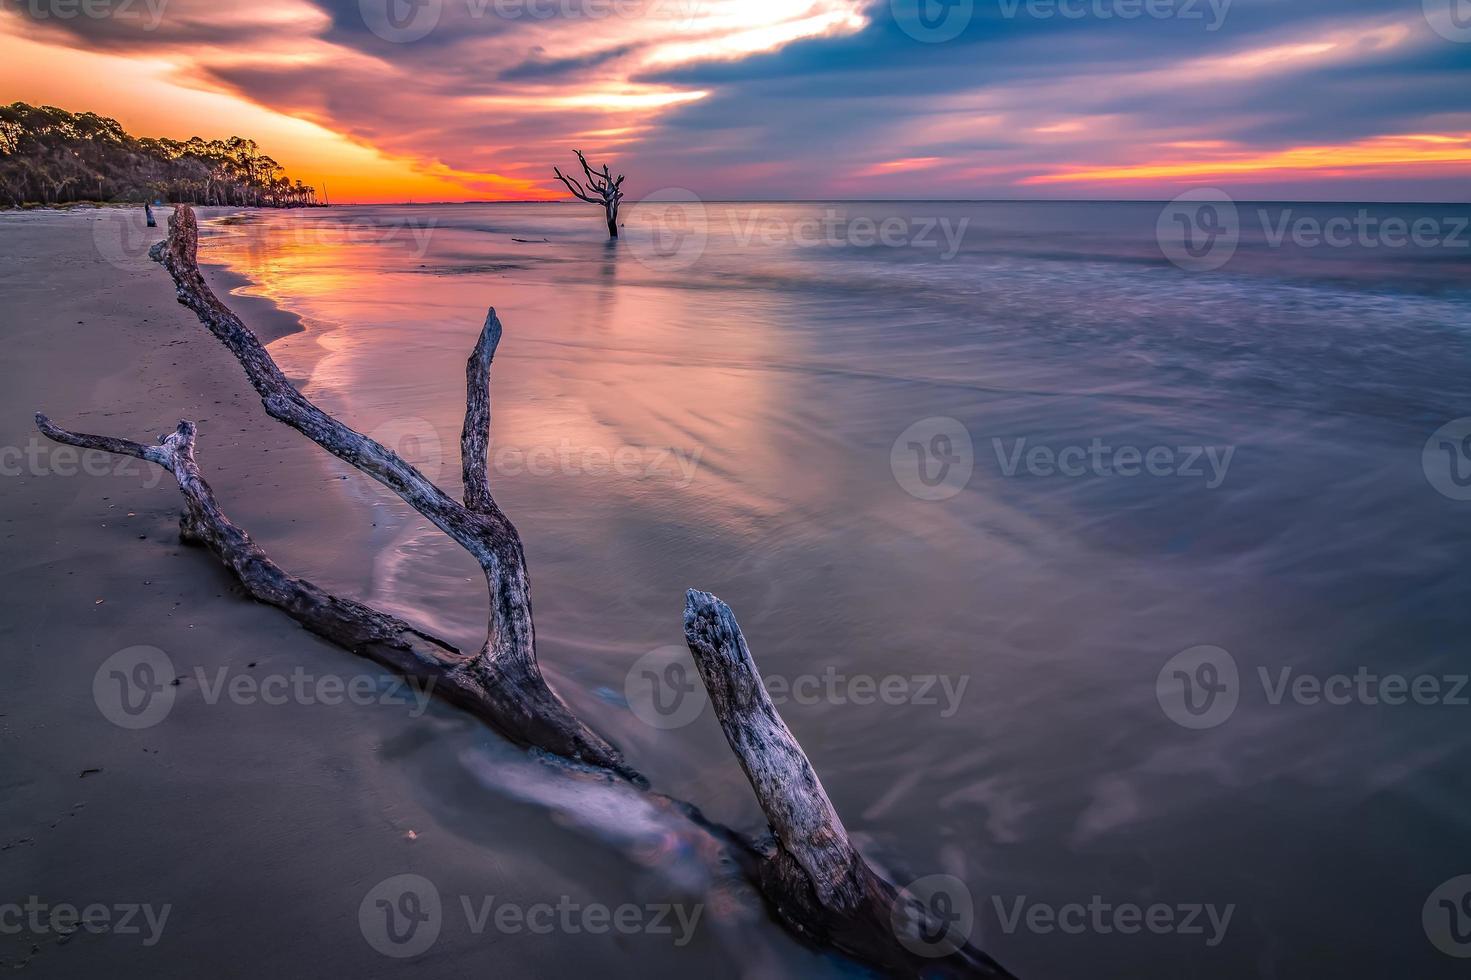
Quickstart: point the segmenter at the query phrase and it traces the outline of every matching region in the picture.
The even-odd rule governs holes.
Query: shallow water
[[[202,258],[237,270],[309,328],[272,348],[317,401],[457,490],[463,363],[490,305],[506,325],[495,367],[493,490],[528,544],[542,662],[560,693],[662,788],[746,829],[760,825],[753,799],[708,710],[678,727],[639,700],[646,654],[661,672],[681,641],[682,590],[707,588],[732,604],[767,680],[792,688],[780,707],[864,851],[902,881],[942,872],[962,881],[975,908],[973,938],[1022,976],[1451,976],[1458,965],[1428,938],[1421,911],[1443,881],[1469,872],[1471,708],[1455,680],[1469,671],[1471,503],[1442,492],[1459,436],[1427,443],[1442,425],[1471,414],[1471,251],[1453,233],[1466,207],[1242,204],[1242,246],[1222,269],[1192,272],[1162,257],[1155,204],[843,203],[630,208],[622,241],[602,243],[594,211],[566,205],[378,207],[267,214],[211,228]],[[367,585],[367,598],[475,648],[483,637],[484,591],[472,562],[383,490],[355,479],[345,484],[371,514],[367,568],[333,568],[301,540],[291,560],[323,584]],[[1438,245],[1273,243],[1282,219],[1322,222],[1360,212],[1448,229]],[[437,733],[448,769],[411,780],[430,807],[461,823],[490,761],[462,730]],[[1440,679],[1439,695],[1394,706],[1355,692],[1340,705],[1275,690],[1283,679],[1359,674]],[[1015,909],[1169,905],[1177,928],[1123,932],[1108,914],[1075,930],[1011,920]],[[1227,684],[1238,704],[1180,713],[1179,676]],[[1233,910],[1226,926],[1177,927],[1194,905]],[[591,894],[622,892],[609,865],[577,882]],[[1170,658],[1198,646],[1239,680]]]

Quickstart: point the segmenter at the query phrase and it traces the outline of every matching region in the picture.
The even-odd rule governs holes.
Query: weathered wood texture
[[[1001,978],[1012,976],[993,959],[968,945],[963,938],[936,942],[923,954],[896,941],[896,904],[909,900],[865,862],[852,844],[810,761],[775,709],[731,608],[712,594],[689,589],[686,598],[684,626],[687,641],[716,716],[769,821],[774,840],[763,852],[761,888],[779,918],[795,931],[901,976],[967,976]],[[944,936],[946,924],[927,920],[931,911],[915,902],[903,911],[929,935]]]
[[[597,766],[643,794],[653,805],[688,820],[724,847],[730,864],[755,884],[777,920],[808,942],[840,951],[891,976],[1010,978],[994,960],[961,942],[939,954],[915,953],[894,927],[897,908],[924,923],[927,915],[871,868],[853,847],[810,762],[775,710],[731,609],[711,594],[692,590],[686,595],[685,635],[721,725],[771,826],[772,838],[757,842],[705,818],[694,805],[647,790],[647,783],[608,743],[577,719],[546,684],[537,665],[529,583],[519,534],[492,498],[487,465],[491,415],[490,370],[503,328],[491,309],[466,368],[467,392],[462,448],[464,503],[456,502],[395,453],[321,411],[290,384],[258,340],[209,289],[197,265],[198,228],[192,209],[179,205],[170,221],[170,236],[151,253],[173,276],[179,298],[237,358],[270,414],[391,489],[473,555],[484,571],[491,599],[486,644],[474,655],[365,604],[332,595],[283,571],[221,510],[194,457],[196,426],[186,420],[154,446],[67,431],[37,413],[39,431],[57,442],[149,460],[173,473],[186,503],[180,535],[209,549],[235,574],[251,597],[281,609],[305,627],[339,646],[424,682],[430,692],[468,711],[512,740],[577,764]]]

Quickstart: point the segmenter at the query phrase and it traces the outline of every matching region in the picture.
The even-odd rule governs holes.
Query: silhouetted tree
[[[605,211],[610,238],[618,238],[618,210],[623,194],[621,187],[625,175],[613,179],[609,167],[605,164],[600,172],[591,168],[582,152],[574,150],[584,173],[586,186],[574,178],[563,175],[559,168],[554,167],[554,173],[579,200],[602,206]]]
[[[134,138],[115,120],[90,113],[75,114],[50,106],[35,107],[19,102],[0,108],[0,202],[15,206],[90,201],[140,202],[160,198],[173,202],[205,205],[287,207],[316,205],[315,189],[298,180],[293,183],[276,161],[260,152],[256,142],[236,136],[226,140]]]

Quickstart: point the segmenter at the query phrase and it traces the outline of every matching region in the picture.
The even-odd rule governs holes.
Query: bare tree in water
[[[609,166],[605,164],[600,171],[592,168],[579,149],[576,154],[584,173],[584,183],[562,174],[559,168],[554,168],[555,174],[577,198],[585,202],[602,206],[605,212],[610,238],[618,238],[618,209],[623,196],[621,186],[626,176],[620,175],[615,179],[611,174]]]

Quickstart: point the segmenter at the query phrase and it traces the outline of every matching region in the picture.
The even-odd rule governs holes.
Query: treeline
[[[281,166],[249,139],[205,140],[195,137],[185,141],[132,137],[116,120],[91,113],[75,114],[50,106],[35,107],[18,102],[0,109],[0,202],[11,206],[64,204],[81,201],[138,203],[157,200],[200,205],[281,207],[316,206],[316,189],[288,177]]]

